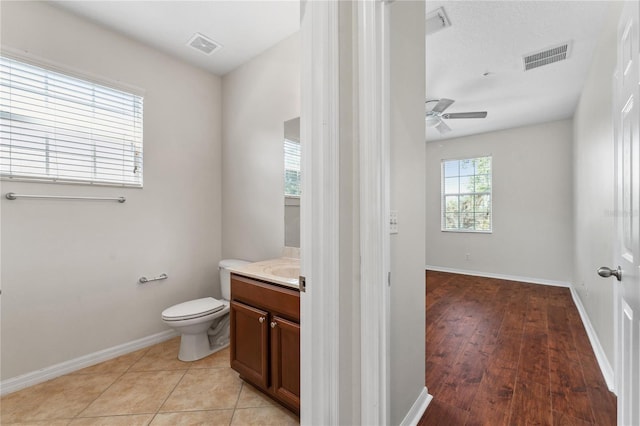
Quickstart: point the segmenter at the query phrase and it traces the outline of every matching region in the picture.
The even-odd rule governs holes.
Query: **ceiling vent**
[[[212,54],[222,48],[221,44],[199,33],[195,33],[188,42],[187,45],[207,55]]]
[[[567,59],[569,55],[571,46],[571,42],[566,42],[566,43],[532,53],[523,57],[523,62],[525,71],[529,70]]]
[[[441,7],[429,13],[426,16],[425,27],[425,31],[426,35],[432,34],[447,27],[452,26],[447,16],[443,7]]]

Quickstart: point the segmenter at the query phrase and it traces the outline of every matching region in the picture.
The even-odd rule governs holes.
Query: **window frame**
[[[0,181],[48,184],[57,184],[123,188],[142,189],[144,185],[144,100],[146,91],[136,86],[106,78],[46,59],[32,55],[27,52],[3,46],[0,55],[8,59],[19,62],[28,66],[39,68],[87,83],[87,84],[117,91],[140,98],[140,106],[139,153],[133,156],[131,161],[140,166],[141,174],[138,182],[94,180],[96,178],[76,178],[69,176],[38,176],[12,175],[8,171],[0,173]],[[101,170],[94,167],[93,173],[94,175]]]
[[[494,229],[493,224],[493,154],[487,154],[481,155],[441,159],[441,170],[440,183],[441,187],[440,196],[440,206],[441,232],[454,233],[492,234]],[[446,228],[446,195],[468,196],[485,195],[489,195],[489,230],[484,230],[458,228],[454,229],[450,228]],[[456,161],[476,160],[483,158],[489,158],[490,163],[490,167],[488,175],[490,191],[476,192],[474,187],[474,192],[459,192],[455,194],[447,194],[445,191],[445,163]],[[465,177],[460,175],[460,170],[458,170],[457,178]],[[477,176],[474,170],[472,177]],[[461,214],[459,208],[457,214]]]

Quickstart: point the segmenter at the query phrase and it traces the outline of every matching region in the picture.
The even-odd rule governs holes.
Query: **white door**
[[[616,388],[618,399],[618,424],[626,426],[640,425],[640,220],[639,216],[640,200],[640,95],[639,91],[640,75],[639,57],[640,53],[638,28],[640,13],[637,0],[626,2],[618,27],[617,48],[617,69],[614,90],[614,110],[616,191],[615,196],[616,237],[614,259],[617,263],[614,267],[621,272],[613,271],[617,277],[615,295]]]

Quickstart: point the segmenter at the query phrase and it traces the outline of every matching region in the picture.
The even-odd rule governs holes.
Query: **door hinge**
[[[303,276],[299,276],[299,288],[300,292],[306,292],[306,278]]]
[[[389,270],[388,275],[388,285],[390,288],[391,284],[391,273]]]

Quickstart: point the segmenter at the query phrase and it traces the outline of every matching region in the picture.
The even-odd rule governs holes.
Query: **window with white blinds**
[[[487,156],[467,159],[442,160],[442,231],[471,232],[492,232],[492,157]]]
[[[284,180],[285,196],[299,197],[301,193],[300,170],[300,143],[286,139],[284,140]]]
[[[143,183],[142,165],[143,131],[143,97],[76,78],[0,55],[0,175],[5,179],[86,183],[141,187]]]

